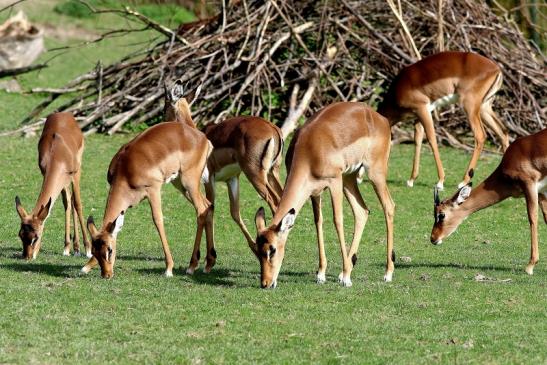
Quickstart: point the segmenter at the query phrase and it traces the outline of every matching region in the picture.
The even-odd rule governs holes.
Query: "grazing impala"
[[[15,198],[17,212],[21,220],[21,226],[19,234],[23,244],[23,257],[27,259],[35,259],[41,247],[42,237],[45,222],[57,198],[61,192],[65,209],[65,244],[63,255],[69,256],[71,243],[70,230],[71,210],[74,210],[73,216],[74,222],[74,255],[80,255],[77,222],[77,217],[81,226],[83,238],[87,256],[91,258],[91,246],[85,231],[80,194],[81,163],[84,146],[84,140],[83,135],[74,117],[69,113],[54,113],[47,117],[38,146],[39,158],[39,165],[43,178],[42,187],[34,209],[29,215],[21,204],[19,197]],[[72,182],[72,194],[69,186]]]
[[[102,230],[97,229],[91,216],[88,220],[88,226],[93,242],[93,258],[81,269],[86,274],[99,262],[102,277],[112,278],[116,254],[116,237],[123,225],[125,211],[146,198],[150,204],[154,223],[158,231],[162,243],[166,265],[165,276],[172,277],[173,262],[164,229],[161,205],[161,186],[170,182],[187,197],[194,206],[197,214],[197,228],[191,265],[197,266],[199,259],[199,246],[205,226],[208,250],[207,267],[212,267],[215,262],[212,240],[211,216],[212,206],[200,191],[200,181],[207,178],[206,162],[212,148],[205,135],[196,129],[178,122],[163,122],[148,129],[120,148],[110,163],[107,176],[110,188],[103,219]]]
[[[290,169],[279,205],[270,225],[266,227],[263,207],[258,210],[255,221],[258,233],[255,245],[251,248],[261,264],[261,284],[263,288],[275,287],[284,255],[286,240],[297,215],[306,200],[311,197],[313,202],[320,257],[320,263],[316,281],[321,282],[325,280],[326,261],[324,254],[320,200],[321,193],[327,188],[330,190],[335,224],[340,244],[343,266],[339,279],[343,286],[351,286],[351,272],[356,261],[356,254],[369,212],[357,186],[357,179],[366,171],[384,210],[387,232],[387,260],[384,281],[391,281],[394,268],[393,259],[393,226],[394,204],[389,193],[386,182],[390,144],[390,126],[386,119],[362,103],[342,102],[329,105],[314,115],[298,132],[290,146],[288,154]],[[355,216],[353,241],[348,253],[345,244],[342,207],[344,193]]]
[[[239,196],[239,177],[242,171],[259,194],[268,204],[273,214],[278,204],[283,189],[279,180],[279,171],[283,149],[283,141],[281,130],[273,124],[261,118],[249,116],[243,116],[228,119],[218,124],[209,124],[202,130],[213,145],[214,149],[208,161],[209,181],[205,184],[207,199],[214,204],[215,196],[215,182],[227,182],[231,216],[241,229],[249,245],[253,245],[254,241],[242,220],[240,213]],[[186,101],[182,96],[184,92],[181,84],[178,80],[169,92],[166,87],[165,113],[167,120],[191,121],[190,110]],[[188,272],[192,273],[195,269],[190,267]]]
[[[433,244],[440,244],[444,238],[453,233],[465,218],[477,211],[488,207],[510,197],[525,196],[531,235],[531,254],[529,263],[526,268],[526,272],[532,276],[534,267],[539,259],[537,227],[538,229],[538,202],[541,207],[545,223],[547,223],[547,128],[538,133],[515,140],[506,151],[500,164],[492,174],[475,189],[471,190],[471,183],[463,187],[451,198],[440,202],[437,189],[435,189],[434,196],[435,205],[434,209],[435,221],[430,239]]]
[[[416,114],[421,123],[415,124],[415,152],[412,173],[407,185],[412,186],[419,173],[420,154],[424,131],[433,151],[439,178],[437,186],[442,191],[445,177],[438,149],[431,112],[439,107],[458,102],[463,106],[475,138],[475,147],[467,170],[459,187],[469,183],[468,172],[475,167],[483,147],[486,136],[484,131],[483,122],[494,132],[499,139],[505,152],[509,144],[507,129],[492,109],[491,105],[495,94],[502,86],[502,74],[498,65],[489,59],[474,53],[462,52],[442,52],[422,59],[418,62],[403,69],[394,79],[378,108],[378,112],[390,120],[391,125]]]

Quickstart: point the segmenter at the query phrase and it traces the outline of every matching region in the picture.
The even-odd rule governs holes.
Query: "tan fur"
[[[435,204],[435,222],[432,229],[431,242],[437,244],[454,232],[457,228],[470,214],[495,204],[509,197],[518,197],[524,195],[526,202],[531,235],[531,256],[526,270],[530,275],[539,259],[537,227],[538,206],[542,210],[545,223],[547,223],[547,202],[546,191],[538,191],[541,182],[547,181],[547,129],[535,134],[518,139],[511,144],[505,153],[500,164],[493,173],[476,188],[472,190],[470,195],[465,199],[458,200],[461,189],[451,198]]]
[[[410,116],[417,116],[421,124],[416,124],[415,137],[416,145],[412,172],[409,182],[410,187],[418,176],[421,145],[423,139],[424,131],[432,148],[439,178],[438,186],[442,186],[445,178],[444,171],[438,149],[433,121],[428,105],[445,96],[455,94],[459,96],[459,103],[467,114],[471,128],[475,136],[475,148],[463,179],[463,185],[469,181],[468,172],[475,167],[483,147],[486,138],[483,122],[494,132],[501,142],[504,151],[508,148],[509,142],[507,129],[494,112],[491,107],[492,98],[501,86],[502,81],[501,70],[495,62],[477,54],[465,52],[442,52],[423,59],[418,62],[403,69],[395,78],[378,109],[380,113],[390,120],[392,125]]]
[[[266,228],[263,209],[259,210],[255,219],[258,235],[253,251],[259,260],[261,268],[261,286],[265,288],[275,286],[283,258],[288,231],[286,227],[291,225],[306,200],[312,198],[317,231],[320,256],[319,274],[323,275],[326,267],[322,233],[321,194],[326,188],[330,189],[334,212],[334,218],[341,249],[343,268],[340,279],[343,285],[351,285],[352,258],[356,253],[368,215],[368,210],[359,192],[356,181],[360,166],[364,166],[368,171],[368,176],[374,187],[384,210],[387,229],[387,245],[386,280],[390,280],[394,269],[392,258],[393,246],[393,226],[394,204],[388,191],[386,182],[388,161],[390,148],[390,126],[387,120],[362,103],[341,102],[329,105],[318,112],[296,133],[288,150],[286,161],[290,166],[285,187],[279,205],[270,225]],[[351,205],[355,220],[353,241],[348,253],[346,249],[343,226],[342,198],[344,194]]]
[[[108,171],[108,179],[110,187],[101,231],[97,229],[91,219],[87,224],[93,239],[93,257],[81,271],[88,272],[99,262],[102,276],[108,278],[113,275],[113,268],[116,256],[116,239],[115,228],[118,217],[145,198],[150,202],[153,220],[160,236],[164,252],[166,265],[166,276],[171,276],[174,265],[164,230],[161,202],[161,186],[169,180],[194,205],[197,215],[197,230],[190,267],[197,267],[202,232],[205,227],[208,248],[213,251],[212,228],[210,219],[211,205],[200,191],[200,181],[210,150],[210,145],[204,134],[194,128],[180,122],[164,122],[149,128],[122,147],[113,158]],[[215,261],[214,257],[207,256],[207,267],[212,267]]]
[[[36,258],[41,246],[42,236],[45,221],[56,199],[62,192],[65,209],[65,245],[64,254],[69,255],[71,243],[70,232],[70,222],[71,212],[73,208],[80,221],[84,243],[87,255],[91,256],[91,245],[85,232],[80,194],[81,161],[84,147],[84,138],[76,121],[71,113],[54,113],[47,117],[38,145],[39,165],[43,178],[41,190],[34,209],[28,215],[21,204],[19,198],[16,198],[16,209],[21,219],[21,228],[19,235],[23,243],[23,257],[27,259]],[[74,219],[74,255],[79,254],[79,240],[76,219]],[[72,193],[70,188],[72,183]]]

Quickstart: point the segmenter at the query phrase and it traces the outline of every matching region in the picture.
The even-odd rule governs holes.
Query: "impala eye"
[[[276,252],[276,248],[272,246],[270,248],[270,257],[274,256]]]
[[[445,213],[442,212],[438,214],[438,218],[439,222],[442,222],[445,218]]]

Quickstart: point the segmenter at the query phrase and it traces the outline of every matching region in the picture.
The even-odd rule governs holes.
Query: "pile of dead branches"
[[[241,0],[223,6],[219,16],[181,26],[176,32],[168,29],[127,8],[121,12],[126,17],[132,17],[163,35],[165,39],[151,47],[107,67],[100,66],[77,78],[61,89],[33,91],[49,93],[47,97],[23,122],[30,123],[60,95],[68,94],[72,97],[56,109],[73,111],[86,133],[99,132],[115,133],[127,124],[155,123],[162,120],[164,83],[179,79],[188,84],[195,99],[192,107],[194,120],[202,125],[236,114],[261,115],[283,126],[286,132],[292,130],[299,119],[332,102],[344,100],[364,101],[374,106],[379,100],[379,94],[402,67],[439,50],[469,50],[486,55],[500,64],[504,74],[504,85],[493,105],[514,136],[528,134],[544,127],[545,113],[545,59],[522,35],[516,26],[505,17],[496,15],[486,4],[475,0],[402,0],[396,5],[393,0],[354,1],[350,0],[330,1],[301,0],[297,1],[268,0],[264,1]],[[439,133],[448,143],[461,145],[469,134],[469,126],[463,114],[448,111],[440,114]]]

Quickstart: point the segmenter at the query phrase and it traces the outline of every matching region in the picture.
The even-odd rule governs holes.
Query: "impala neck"
[[[308,173],[307,173],[301,169],[293,171],[289,174],[279,205],[272,220],[272,224],[278,225],[281,221],[290,210],[294,208],[297,215],[311,194],[311,190],[309,186],[310,177]]]
[[[118,184],[115,184],[111,186],[107,200],[102,226],[104,228],[108,224],[114,222],[122,212],[126,212],[130,205],[129,198],[131,198],[127,195],[131,193],[129,192]]]
[[[42,207],[47,205],[50,199],[53,200],[51,204],[50,209],[52,208],[56,198],[58,197],[61,192],[63,188],[63,183],[61,178],[62,172],[62,166],[53,166],[47,169],[43,179],[41,190],[35,206],[32,212],[33,215],[38,214]]]
[[[487,179],[477,186],[477,188],[473,189],[470,195],[460,206],[460,210],[464,215],[466,217],[475,212],[493,205],[515,194],[513,186],[510,181],[509,181],[496,169]]]

